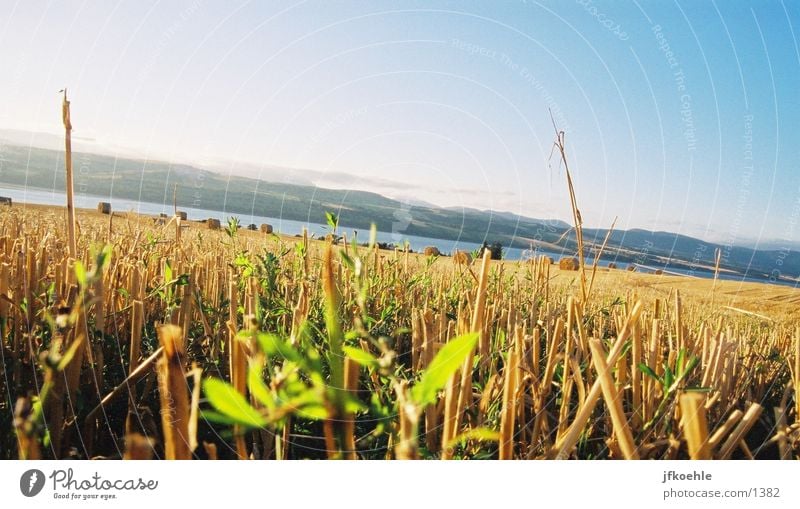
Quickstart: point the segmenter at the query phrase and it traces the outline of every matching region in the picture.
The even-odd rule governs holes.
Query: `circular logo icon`
[[[30,469],[23,473],[20,479],[20,489],[22,494],[27,497],[33,497],[39,494],[43,488],[45,483],[45,477],[43,472],[37,469]]]

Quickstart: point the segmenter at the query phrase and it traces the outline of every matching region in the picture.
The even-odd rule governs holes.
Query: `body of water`
[[[179,207],[179,210],[186,212],[190,220],[198,220],[214,218],[225,224],[230,217],[238,217],[243,228],[250,224],[270,223],[275,231],[287,235],[299,235],[305,227],[314,237],[323,237],[330,232],[329,227],[320,223],[299,221],[245,214],[188,207]],[[376,240],[382,243],[391,243],[401,247],[407,242],[413,251],[420,252],[426,247],[434,246],[446,255],[458,250],[473,252],[482,247],[478,243],[456,240],[446,240],[405,234],[401,232],[389,232],[377,231]],[[163,213],[171,216],[174,211],[172,203],[161,204],[117,198],[100,197],[89,195],[75,195],[75,204],[77,208],[95,209],[99,201],[110,202],[114,212],[131,212],[156,216]],[[0,196],[10,197],[16,203],[25,203],[60,206],[64,206],[66,202],[65,192],[15,187],[0,187]],[[658,266],[634,264],[638,272],[653,272],[660,269],[668,274],[702,278],[713,278],[713,271],[698,269],[691,270],[684,267],[670,265]],[[538,249],[534,252],[530,250],[503,246],[503,257],[508,260],[528,259],[532,256],[547,255],[557,262],[562,256],[573,256],[574,252],[557,252]],[[789,281],[770,281],[766,279],[720,272],[719,279],[726,280],[780,284],[795,287],[799,286],[797,282]],[[356,235],[359,243],[369,242],[369,230],[359,230],[340,226],[338,233],[346,233],[349,241]],[[606,267],[615,260],[601,260],[597,266]],[[626,269],[629,263],[625,262],[617,262],[618,269]],[[594,258],[588,256],[585,262],[589,265],[594,264]]]

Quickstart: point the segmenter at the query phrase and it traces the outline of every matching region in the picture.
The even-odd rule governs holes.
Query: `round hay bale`
[[[99,202],[97,206],[97,211],[103,214],[110,214],[111,212],[111,204],[107,202]]]
[[[250,223],[247,228],[251,231],[255,231],[257,230],[257,226],[258,225]]]
[[[260,227],[261,232],[266,233],[264,234],[269,234],[273,233],[273,225],[269,224],[264,223],[266,224],[261,224]]]
[[[220,220],[212,218],[209,218],[207,221],[208,229],[213,230],[219,230],[220,228]]]
[[[629,264],[626,268],[627,271],[634,272],[636,269],[635,265],[633,264]]]
[[[576,257],[564,257],[559,260],[559,269],[562,270],[577,271],[579,268],[579,263]]]
[[[616,263],[615,262],[611,262],[608,264],[608,268],[611,269],[616,269],[618,268]]]
[[[661,269],[656,269],[653,273],[656,275],[661,275],[663,274],[663,270]]]
[[[12,204],[12,198],[8,197],[4,197],[0,196],[0,205],[6,205],[11,206]]]
[[[188,215],[187,212],[183,211],[177,211],[176,216],[180,218],[182,221],[186,221],[188,219]]]
[[[425,247],[423,252],[425,256],[441,256],[441,252],[440,251],[437,247],[433,246],[428,246],[426,247]]]
[[[472,258],[470,253],[465,251],[457,250],[453,254],[453,260],[456,264],[461,265],[468,265],[472,262]]]
[[[546,264],[551,265],[554,263],[553,259],[549,256],[545,255],[541,255],[540,258],[541,262]]]

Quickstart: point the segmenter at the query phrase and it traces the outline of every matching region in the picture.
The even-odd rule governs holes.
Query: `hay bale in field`
[[[166,219],[168,217],[166,213],[160,213],[159,216],[161,218]]]
[[[425,256],[441,256],[441,252],[440,251],[437,247],[433,246],[428,246],[426,247],[425,247],[423,252]]]
[[[251,231],[257,231],[258,228],[256,224],[252,224],[252,223],[248,225],[247,229]]]
[[[183,211],[177,211],[176,214],[176,216],[180,218],[182,221],[186,221],[188,219],[188,215],[187,212]]]
[[[611,269],[616,269],[618,268],[616,263],[615,262],[611,262],[608,264],[608,268]]]
[[[579,268],[579,261],[574,257],[564,257],[559,260],[559,269],[564,270],[577,271]]]
[[[629,264],[626,269],[627,271],[634,272],[636,269],[635,265],[633,264]]]
[[[663,274],[663,270],[661,269],[656,269],[653,273],[656,275],[661,275]]]
[[[110,214],[111,212],[111,204],[107,202],[99,202],[97,206],[97,211],[103,214]]]
[[[208,229],[213,230],[219,230],[220,228],[220,220],[212,218],[209,218],[207,221]]]
[[[260,225],[260,231],[263,233],[268,234],[272,234],[273,232],[273,226],[270,224],[265,223]]]
[[[12,198],[8,197],[4,197],[0,196],[0,205],[6,205],[11,206],[12,204]]]
[[[472,258],[470,253],[465,251],[457,250],[453,254],[453,260],[456,264],[461,265],[468,265],[472,262]]]
[[[546,255],[543,255],[538,258],[543,262],[543,263],[551,265],[554,263],[554,260],[550,257]]]

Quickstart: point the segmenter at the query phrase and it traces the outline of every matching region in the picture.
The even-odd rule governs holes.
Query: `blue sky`
[[[313,170],[316,184],[373,190],[398,198],[564,219],[570,219],[564,173],[550,156],[554,136],[548,108],[564,131],[582,215],[588,226],[609,226],[616,215],[619,227],[674,231],[726,243],[747,243],[755,239],[800,242],[800,102],[797,91],[800,80],[800,2],[669,2],[665,1],[351,2],[214,2],[197,0],[161,2],[4,2],[0,10],[1,128],[60,133],[58,89],[69,86],[75,134],[106,150],[177,162],[193,162],[221,171],[262,177],[274,166]]]

